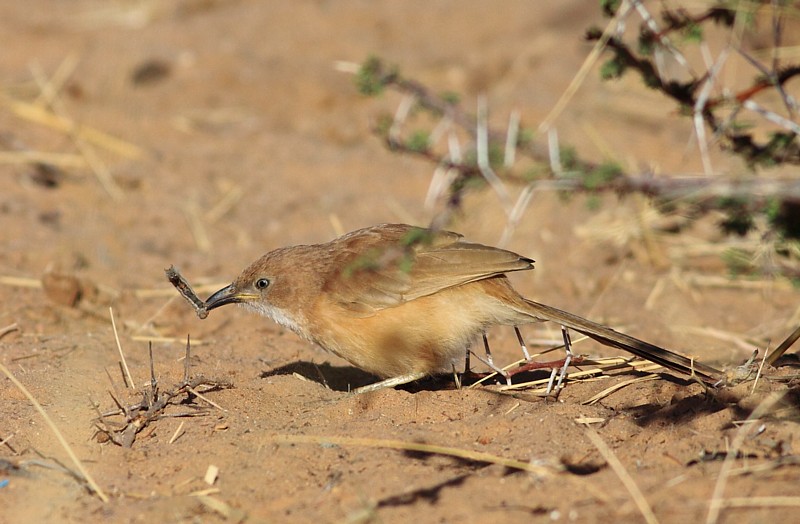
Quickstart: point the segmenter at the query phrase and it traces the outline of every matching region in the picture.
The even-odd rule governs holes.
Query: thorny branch
[[[150,348],[150,358],[151,378],[149,386],[142,393],[142,401],[132,405],[124,405],[114,393],[108,392],[118,408],[104,413],[99,413],[95,423],[101,440],[108,440],[122,447],[131,448],[138,434],[152,423],[166,417],[183,417],[204,416],[208,411],[188,403],[196,396],[195,391],[202,386],[206,387],[205,392],[233,388],[232,382],[222,380],[212,379],[201,376],[190,378],[190,342],[187,337],[186,353],[184,363],[184,376],[182,381],[166,391],[160,391],[155,375],[152,354],[152,344]],[[170,406],[178,403],[191,407],[195,410],[176,414],[166,414],[165,410]],[[111,417],[123,415],[124,422],[118,422]],[[175,399],[186,394],[185,399],[179,402]]]
[[[671,210],[677,202],[690,209],[681,212],[696,216],[712,211],[721,211],[726,217],[719,224],[726,233],[745,234],[759,224],[765,225],[773,239],[800,240],[800,203],[800,183],[794,177],[760,177],[757,168],[800,163],[800,142],[797,137],[800,126],[796,121],[797,103],[786,86],[800,75],[800,65],[782,65],[775,51],[768,66],[751,57],[742,44],[730,44],[704,73],[696,73],[676,45],[704,45],[703,28],[711,24],[734,30],[738,16],[746,16],[733,5],[720,2],[694,15],[681,8],[664,8],[659,23],[641,0],[607,0],[601,3],[607,14],[612,17],[623,4],[635,7],[624,12],[627,18],[636,12],[642,21],[637,44],[628,43],[622,33],[611,35],[604,47],[613,55],[600,70],[606,79],[618,78],[627,71],[637,71],[646,85],[678,103],[682,114],[693,118],[706,176],[655,175],[649,172],[630,173],[612,161],[598,164],[582,160],[572,148],[559,146],[553,131],[547,148],[533,139],[534,133],[524,128],[503,131],[482,128],[480,119],[463,109],[456,96],[448,94],[438,95],[420,82],[403,77],[397,67],[390,67],[377,58],[369,58],[358,71],[356,82],[361,92],[371,96],[390,88],[406,96],[396,114],[380,119],[372,130],[391,150],[420,157],[437,165],[426,202],[444,205],[431,226],[442,226],[461,207],[465,191],[488,181],[481,167],[478,143],[482,132],[489,138],[489,163],[501,182],[528,185],[516,206],[505,205],[511,222],[511,210],[526,206],[533,191],[553,190],[566,194],[585,193],[645,194]],[[735,90],[720,85],[718,70],[730,48],[744,58],[757,71],[749,86]],[[715,175],[708,162],[705,124],[711,131],[707,140],[744,159],[751,168],[750,176]],[[421,113],[439,120],[432,132],[403,132],[407,119]],[[689,80],[670,79],[662,72],[664,55],[672,56],[688,73]],[[782,44],[784,10],[777,4],[773,4],[772,42],[776,49]],[[755,101],[771,89],[778,93],[784,107],[785,116]],[[742,120],[743,113],[759,117],[770,128],[778,130],[765,137]],[[515,165],[501,158],[503,141],[513,136],[512,148],[526,160]],[[464,146],[455,135],[454,127],[467,132],[471,138]],[[587,39],[594,42],[602,36],[601,30],[589,29]]]

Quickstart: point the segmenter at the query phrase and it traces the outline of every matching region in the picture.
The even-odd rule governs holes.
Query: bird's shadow
[[[308,380],[318,383],[335,391],[348,392],[360,387],[376,383],[382,379],[352,366],[337,366],[326,363],[321,364],[305,361],[294,362],[272,369],[264,371],[260,374],[261,378],[284,375],[299,375]],[[395,388],[411,392],[445,390],[455,388],[452,375],[437,375],[423,378],[410,383],[398,386]]]

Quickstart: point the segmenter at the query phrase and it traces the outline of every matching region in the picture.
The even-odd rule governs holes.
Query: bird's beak
[[[248,294],[238,292],[233,284],[221,289],[210,296],[205,302],[205,309],[208,311],[224,305],[243,302],[251,298]]]

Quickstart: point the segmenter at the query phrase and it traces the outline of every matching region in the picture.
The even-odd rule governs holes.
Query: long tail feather
[[[579,332],[605,345],[621,349],[642,358],[661,365],[669,369],[688,375],[693,374],[707,383],[715,384],[725,378],[725,372],[690,359],[685,356],[635,338],[584,318],[550,306],[525,299],[526,304],[531,308],[528,313],[540,319],[554,322]]]

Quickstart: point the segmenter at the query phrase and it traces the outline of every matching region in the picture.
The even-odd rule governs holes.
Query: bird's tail
[[[683,374],[697,377],[709,384],[716,384],[725,378],[724,372],[674,352],[635,338],[605,326],[565,311],[547,305],[524,299],[530,310],[525,312],[539,319],[554,322],[579,332],[605,345],[621,349],[642,358]]]

